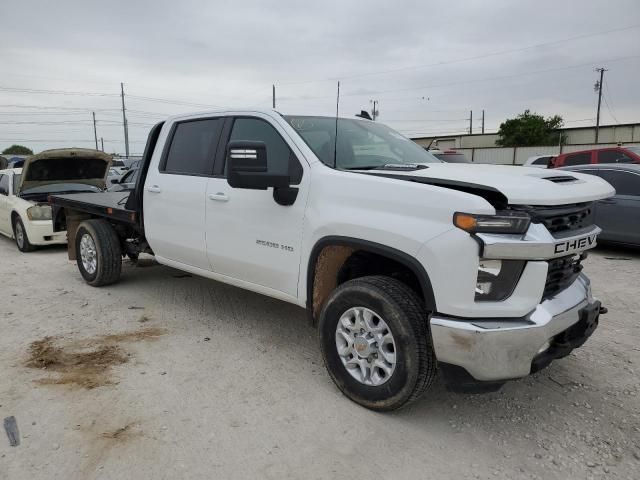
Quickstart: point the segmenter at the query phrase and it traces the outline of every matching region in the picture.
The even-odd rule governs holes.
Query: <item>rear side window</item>
[[[612,170],[602,170],[600,176],[614,187],[617,195],[640,196],[640,176],[629,172]]]
[[[549,160],[552,157],[542,157],[537,159],[531,164],[536,165],[547,165]]]
[[[262,119],[250,118],[238,118],[234,122],[229,141],[258,141],[266,143],[267,152],[268,172],[286,175],[290,175],[292,185],[300,183],[302,176],[302,167],[288,145],[272,125]]]
[[[178,123],[175,128],[168,151],[161,170],[168,173],[191,175],[212,175],[214,153],[218,143],[223,122],[223,119],[205,119]]]
[[[586,152],[584,153],[580,153],[568,155],[565,159],[564,165],[567,166],[587,164],[591,163],[591,152]]]
[[[631,163],[634,161],[622,152],[614,150],[606,150],[598,152],[598,163]]]
[[[9,194],[9,176],[7,175],[0,175],[0,194],[7,195]]]

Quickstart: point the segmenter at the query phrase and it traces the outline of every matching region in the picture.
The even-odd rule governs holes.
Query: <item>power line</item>
[[[344,80],[368,76],[386,74],[432,67],[436,67],[486,58],[524,51],[541,47],[563,43],[580,39],[603,35],[638,28],[640,24],[633,25],[587,34],[535,44],[527,46],[493,52],[441,62],[400,67],[395,69],[358,73],[350,75],[340,75],[339,79]],[[293,85],[322,82],[327,81],[335,81],[338,77],[334,78],[328,78],[320,80],[314,80],[295,82],[279,83],[276,85]]]
[[[640,55],[631,55],[607,60],[595,61],[588,62],[566,66],[552,68],[539,70],[532,70],[516,74],[511,74],[472,80],[466,80],[455,82],[439,83],[425,85],[417,87],[413,87],[398,89],[372,91],[368,91],[363,93],[345,93],[341,96],[352,97],[356,97],[376,95],[420,90],[438,88],[445,88],[455,86],[499,80],[514,78],[530,75],[550,73],[558,71],[566,70],[588,66],[592,66],[594,63],[607,62],[611,63],[636,58],[640,58]],[[308,97],[288,98],[285,100],[311,100],[331,98],[331,95],[322,95],[324,96]]]
[[[603,98],[605,102],[605,105],[611,116],[618,125],[620,123],[617,119],[613,112],[613,106],[610,92],[608,86],[608,84],[605,79],[604,84],[605,94]],[[607,101],[607,96],[609,99],[609,101]],[[611,102],[611,107],[610,105]]]

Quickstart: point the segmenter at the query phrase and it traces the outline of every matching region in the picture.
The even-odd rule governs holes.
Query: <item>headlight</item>
[[[529,226],[531,219],[529,216],[520,212],[499,212],[495,215],[480,215],[456,212],[453,218],[454,225],[470,233],[507,233],[512,234],[525,233]]]
[[[27,209],[27,215],[30,220],[52,220],[52,211],[50,205],[35,205]]]
[[[502,301],[509,297],[513,292],[519,280],[525,265],[525,261],[515,260],[492,260],[480,259],[475,292],[475,301]]]

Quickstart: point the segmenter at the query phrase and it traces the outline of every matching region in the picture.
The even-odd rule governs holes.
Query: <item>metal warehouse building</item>
[[[600,126],[598,144],[595,144],[595,126],[564,128],[560,130],[565,137],[564,145],[529,147],[499,147],[495,144],[499,137],[497,133],[432,136],[411,138],[418,144],[425,147],[448,149],[454,148],[464,154],[470,160],[477,163],[522,164],[528,157],[536,155],[549,155],[595,148],[602,148],[620,145],[640,145],[640,123],[622,124]]]

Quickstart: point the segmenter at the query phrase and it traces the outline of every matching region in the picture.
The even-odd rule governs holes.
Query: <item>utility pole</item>
[[[483,108],[482,113],[482,122],[481,133],[484,134],[485,132],[485,112]]]
[[[272,108],[275,109],[276,107],[276,91],[275,84],[273,84],[272,87]]]
[[[602,93],[603,86],[604,72],[607,71],[605,68],[601,67],[594,70],[600,72],[600,80],[594,85],[595,89],[598,93],[597,115],[596,120],[595,139],[595,143],[598,143],[599,132],[600,116],[601,105]]]
[[[104,144],[103,137],[100,138],[101,144],[101,151],[104,152]]]
[[[129,149],[128,128],[128,124],[125,111],[125,106],[124,91],[123,84],[121,81],[121,95],[122,103],[123,125],[124,131],[125,149],[126,157],[129,158]]]
[[[377,100],[370,100],[373,106],[372,109],[372,120],[375,121],[378,115],[378,105],[379,101]]]
[[[469,132],[470,136],[472,134],[473,126],[473,111],[471,110],[470,109],[469,127]]]
[[[93,122],[94,133],[95,143],[95,147],[97,151],[98,149],[98,145],[97,134],[96,123],[95,112],[92,112]]]

